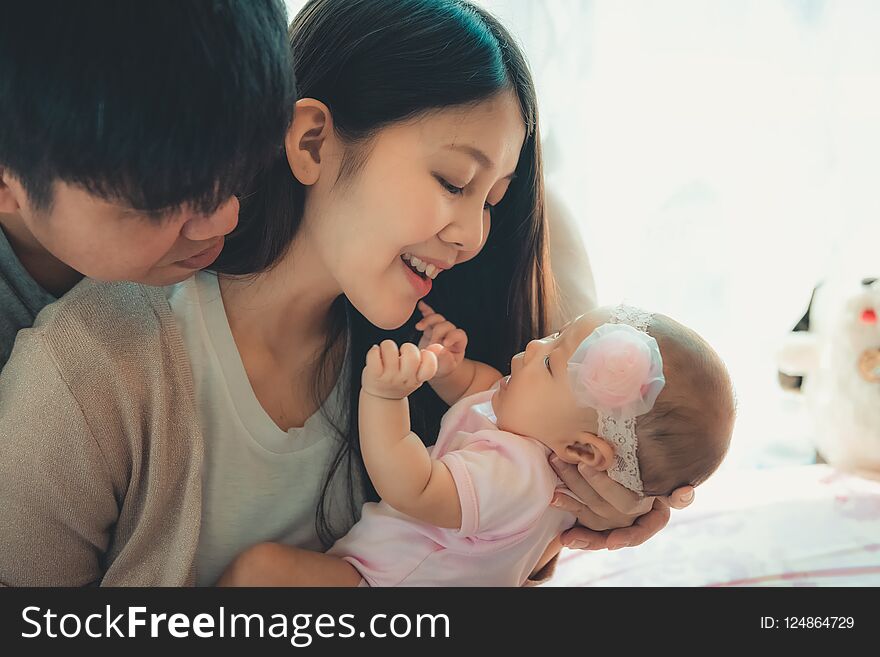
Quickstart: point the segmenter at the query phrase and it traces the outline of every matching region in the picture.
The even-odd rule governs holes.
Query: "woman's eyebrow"
[[[445,149],[465,153],[471,156],[483,167],[487,169],[495,169],[495,164],[481,149],[465,144],[448,144]],[[515,171],[503,177],[502,180],[513,180],[515,177]]]

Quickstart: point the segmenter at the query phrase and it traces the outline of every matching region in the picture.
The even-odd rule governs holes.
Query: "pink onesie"
[[[364,504],[361,520],[327,552],[352,563],[370,586],[522,586],[551,541],[575,523],[576,516],[549,506],[554,490],[563,485],[547,461],[550,450],[538,441],[497,429],[491,402],[494,389],[459,400],[443,417],[438,440],[430,450],[432,457],[445,463],[453,476],[461,504],[462,525],[460,530],[440,528],[421,522],[397,511],[384,502]]]

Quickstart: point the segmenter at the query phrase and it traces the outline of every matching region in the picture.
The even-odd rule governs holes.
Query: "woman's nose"
[[[192,241],[206,241],[229,233],[237,226],[240,205],[237,197],[232,197],[212,214],[197,214],[188,219],[184,224],[180,233],[186,238]]]
[[[440,239],[455,246],[459,249],[465,251],[478,251],[483,245],[488,233],[488,222],[481,204],[479,213],[475,214],[472,208],[462,209],[453,221],[444,228],[439,234]]]

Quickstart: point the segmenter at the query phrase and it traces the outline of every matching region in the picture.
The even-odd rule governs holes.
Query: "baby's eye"
[[[548,354],[549,355],[545,356],[544,362],[545,366],[552,376],[552,370],[550,366],[550,355]]]

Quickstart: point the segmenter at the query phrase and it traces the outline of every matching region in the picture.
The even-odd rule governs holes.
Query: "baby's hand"
[[[366,365],[362,374],[362,389],[373,396],[388,399],[403,399],[436,374],[438,365],[437,355],[432,351],[422,350],[412,343],[405,343],[399,349],[393,340],[385,340],[379,345],[375,345],[367,352]]]
[[[438,367],[435,377],[442,378],[454,371],[463,361],[468,340],[467,335],[463,330],[458,328],[451,322],[446,320],[444,316],[437,313],[423,301],[419,301],[418,307],[424,317],[414,327],[424,332],[418,346],[422,349],[429,349],[437,355]]]

